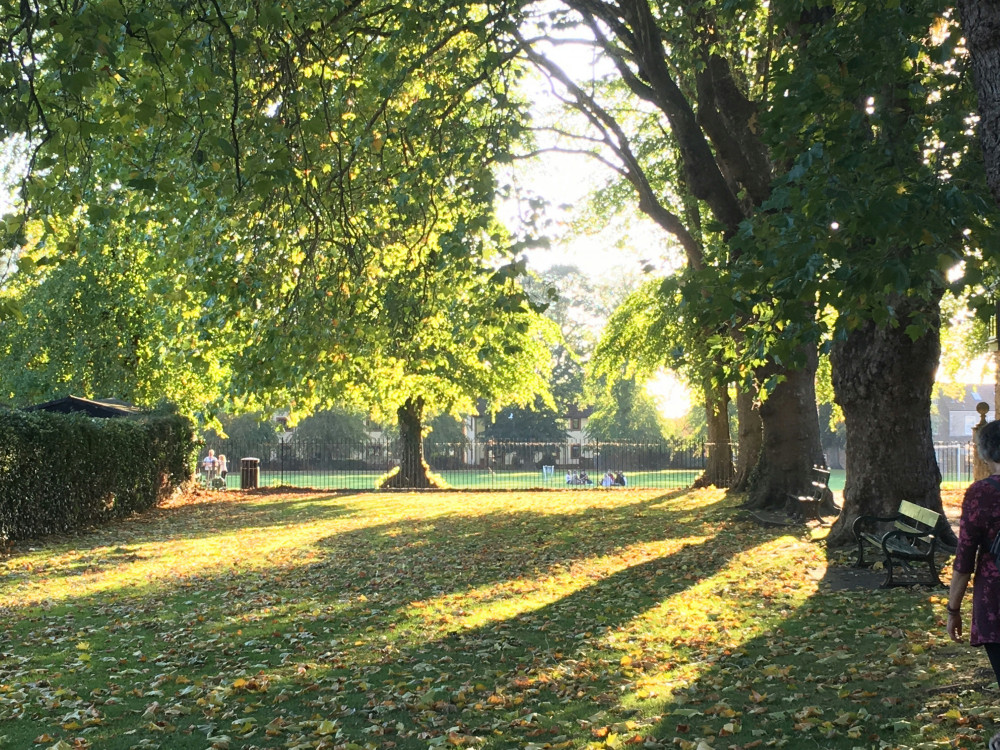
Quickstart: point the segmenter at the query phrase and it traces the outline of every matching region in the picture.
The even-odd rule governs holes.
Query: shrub
[[[190,476],[195,447],[191,422],[176,414],[155,414],[132,419],[94,419],[84,415],[17,411],[0,414],[0,540],[14,540],[54,533],[65,533],[150,509]]]

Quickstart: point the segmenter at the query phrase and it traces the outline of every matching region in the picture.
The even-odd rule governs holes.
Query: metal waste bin
[[[260,460],[257,458],[241,458],[241,489],[257,489],[259,486],[259,464]]]

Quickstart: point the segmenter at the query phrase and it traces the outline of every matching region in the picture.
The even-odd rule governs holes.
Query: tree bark
[[[760,459],[762,451],[763,429],[760,414],[756,405],[756,393],[742,390],[737,393],[738,451],[735,475],[730,490],[738,492],[743,492],[747,491],[751,474]]]
[[[847,431],[846,453],[847,471],[843,509],[827,538],[830,546],[853,543],[852,524],[859,515],[892,516],[903,499],[943,514],[937,534],[944,543],[955,544],[957,539],[945,518],[940,495],[940,473],[934,453],[930,413],[931,397],[940,350],[939,333],[940,322],[937,301],[923,303],[900,298],[894,305],[899,317],[899,326],[881,327],[869,322],[849,332],[845,340],[836,343],[832,353],[832,378],[836,400],[843,410]],[[915,341],[905,332],[911,316],[921,313],[931,319],[931,327]]]
[[[960,0],[957,4],[972,68],[979,102],[980,120],[977,127],[983,153],[988,184],[995,200],[1000,204],[1000,4],[978,0]]]
[[[763,368],[759,376],[762,381],[775,373],[784,377],[762,403],[759,410],[762,424],[762,449],[760,458],[749,477],[747,507],[760,508],[786,507],[790,495],[804,494],[810,487],[813,466],[826,464],[821,445],[818,414],[816,407],[815,380],[818,358],[815,347],[806,347],[803,367],[794,370],[772,367]],[[825,505],[832,511],[832,494]]]
[[[565,0],[566,4],[583,15],[621,75],[622,81],[636,96],[654,105],[666,117],[681,156],[685,183],[692,195],[707,204],[726,238],[734,237],[740,225],[769,194],[773,171],[766,142],[756,130],[755,106],[738,87],[729,62],[712,51],[717,42],[708,22],[699,43],[704,54],[704,68],[697,82],[697,107],[675,78],[654,7],[648,0]],[[810,485],[812,464],[822,458],[813,384],[816,365],[804,372],[786,372],[789,381],[772,394],[772,409],[761,419],[773,421],[769,430],[766,425],[759,443],[754,439],[755,422],[749,410],[740,410],[741,423],[740,464],[737,471],[737,488],[749,486],[754,503],[774,504],[785,499],[786,491],[802,492]],[[762,459],[754,473],[748,470],[757,459],[756,446]],[[749,442],[743,443],[744,418]],[[605,35],[610,31],[617,43],[608,42]],[[813,401],[806,403],[807,394],[813,394]],[[783,468],[790,472],[780,477]]]
[[[728,409],[730,400],[727,385],[713,386],[709,381],[704,384],[704,392],[707,426],[707,459],[705,471],[694,483],[695,487],[713,486],[723,488],[731,486],[734,475],[732,440],[730,431]]]
[[[422,425],[424,402],[422,398],[408,398],[405,403],[397,409],[397,417],[400,434],[401,452],[399,471],[392,475],[382,484],[382,488],[411,488],[415,489],[432,488],[437,486],[428,475],[429,467],[423,460]]]

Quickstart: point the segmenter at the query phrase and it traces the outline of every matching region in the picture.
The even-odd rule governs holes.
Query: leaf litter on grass
[[[78,537],[37,542],[0,560],[0,608],[8,625],[0,641],[0,747],[426,748],[430,747],[533,748],[679,747],[685,750],[768,747],[899,748],[976,747],[993,731],[995,691],[981,675],[977,655],[944,639],[942,593],[918,590],[828,592],[806,572],[825,566],[824,548],[806,532],[762,529],[740,519],[736,501],[713,489],[683,492],[324,494],[234,493],[188,502]]]

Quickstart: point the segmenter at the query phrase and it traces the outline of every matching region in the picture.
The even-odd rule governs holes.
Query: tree
[[[294,435],[296,440],[309,441],[320,443],[338,443],[347,446],[352,446],[366,441],[368,437],[364,417],[356,412],[341,408],[335,408],[317,412],[301,420],[294,428]]]
[[[33,260],[53,262],[72,256],[93,227],[158,225],[168,260],[196,270],[193,282],[204,294],[200,323],[217,331],[224,325],[241,335],[228,391],[245,408],[269,411],[290,405],[297,416],[338,403],[374,403],[398,416],[405,454],[397,482],[426,483],[419,452],[424,411],[456,409],[480,394],[526,401],[543,391],[547,365],[537,361],[543,325],[495,256],[505,241],[491,221],[495,188],[490,168],[519,135],[522,105],[511,92],[517,73],[503,38],[507,11],[447,2],[418,8],[353,0],[343,4],[299,3],[292,14],[281,3],[145,3],[140,6],[87,6],[79,14],[62,13],[58,5],[36,4],[0,18],[5,58],[15,84],[0,99],[1,136],[23,136],[29,145],[28,174],[21,187],[21,211],[4,223],[20,263],[26,262],[25,237],[37,231]],[[65,231],[56,232],[48,216],[58,217]]]
[[[213,429],[206,430],[205,438],[206,442],[226,440],[242,447],[259,449],[260,447],[277,445],[279,441],[279,424],[262,413],[248,413],[240,415],[230,415],[224,414],[218,415],[221,431]]]
[[[654,400],[642,387],[634,377],[619,377],[611,382],[596,401],[596,407],[587,424],[587,438],[604,442],[623,441],[642,443],[660,443],[663,439],[663,424]]]
[[[529,407],[511,405],[500,409],[486,426],[481,434],[482,439],[493,441],[550,443],[563,444],[568,437],[564,428],[560,425],[561,417],[556,411],[541,400],[537,401]]]
[[[743,237],[753,236],[729,285],[746,292],[764,324],[755,328],[759,345],[781,353],[780,339],[818,341],[829,331],[834,392],[846,419],[848,475],[843,510],[829,538],[829,544],[850,543],[853,519],[862,514],[890,515],[904,498],[941,512],[940,480],[931,437],[930,398],[939,356],[940,299],[947,288],[960,288],[980,276],[971,260],[994,242],[990,216],[973,172],[966,121],[970,108],[969,91],[953,63],[958,30],[943,17],[927,27],[935,9],[920,12],[886,3],[852,8],[850,12],[820,13],[808,26],[808,42],[790,57],[776,69],[776,84],[798,93],[761,119],[776,152],[790,167]],[[797,7],[778,6],[778,19],[800,18]],[[836,310],[836,316],[806,314],[805,301],[820,311]],[[945,522],[940,532],[945,540],[954,536]]]
[[[596,279],[585,273],[577,266],[557,264],[534,276],[528,276],[524,281],[525,290],[535,301],[546,304],[545,315],[559,325],[563,340],[555,345],[553,352],[553,372],[551,386],[554,400],[561,410],[584,405],[586,399],[584,390],[585,364],[590,360],[601,329],[611,314],[631,290],[638,285],[639,279],[622,268],[608,269],[608,273]]]
[[[553,36],[544,32],[531,40],[520,37],[530,59],[543,69],[594,129],[588,140],[600,144],[612,156],[598,155],[635,189],[640,208],[677,239],[695,270],[718,275],[730,262],[724,257],[716,265],[706,263],[705,244],[699,241],[699,206],[704,206],[714,219],[715,230],[724,240],[735,236],[741,223],[769,196],[773,162],[768,145],[757,128],[756,109],[771,93],[767,67],[775,40],[767,30],[767,10],[761,7],[718,9],[701,6],[694,10],[633,0],[605,3],[571,0],[565,4],[572,12],[554,12],[551,26],[561,28],[574,24],[585,28],[614,68],[610,89],[632,93],[631,106],[599,104],[592,85],[580,85],[538,48]],[[812,465],[821,457],[814,388],[815,357],[804,342],[793,367],[758,358],[758,379],[769,382],[761,432],[751,429],[750,388],[743,389],[740,416],[746,428],[745,452],[755,456],[758,445],[761,451],[756,473],[748,477],[752,504],[784,503],[787,492],[808,483]],[[734,308],[727,292],[715,298],[705,296],[705,309],[716,308],[719,326],[732,325],[738,330],[746,321],[726,313]],[[625,130],[622,111],[645,128],[630,133]],[[691,199],[687,206],[675,207],[674,196]],[[664,175],[677,175],[674,184],[664,183]],[[662,159],[666,153],[675,153],[675,159]]]
[[[1000,77],[1000,46],[996,32],[1000,27],[1000,9],[995,4],[978,0],[961,0],[957,4],[969,54],[978,100],[979,121],[976,128],[981,145],[985,166],[986,179],[995,201],[1000,203],[1000,88],[996,85]]]
[[[567,435],[561,415],[542,399],[537,399],[530,406],[510,405],[498,410],[479,436],[488,443],[488,454],[498,467],[504,467],[509,465],[520,466],[526,462],[533,462],[538,465],[555,464],[560,451],[567,441]]]
[[[597,351],[594,373],[614,382],[621,377],[620,368],[624,363],[626,374],[652,376],[660,367],[666,367],[680,374],[692,388],[699,390],[703,396],[708,446],[708,463],[705,473],[697,482],[702,485],[729,486],[734,475],[732,443],[729,419],[729,397],[724,368],[711,342],[719,335],[691,319],[692,309],[684,303],[677,278],[650,281],[630,296],[611,318]]]
[[[224,363],[236,344],[230,329],[224,325],[214,331],[203,327],[199,312],[204,297],[188,285],[189,276],[158,255],[163,237],[158,227],[148,225],[141,228],[113,225],[93,228],[79,239],[79,251],[59,264],[32,264],[33,248],[30,243],[20,257],[20,272],[7,285],[2,295],[16,313],[0,322],[0,391],[21,406],[71,394],[89,398],[114,398],[151,407],[166,399],[187,415],[205,414],[229,373]]]
[[[418,269],[406,283],[414,283],[426,293],[418,294],[416,289],[400,290],[391,282],[381,287],[390,296],[401,290],[400,298],[374,308],[371,330],[380,332],[352,353],[365,362],[364,371],[356,374],[354,388],[364,402],[377,405],[376,417],[386,416],[394,407],[398,420],[402,450],[400,470],[393,481],[403,486],[430,486],[422,456],[423,422],[425,415],[469,413],[483,398],[490,409],[497,409],[501,403],[531,404],[538,397],[549,399],[547,387],[551,364],[549,347],[556,334],[552,326],[544,320],[519,288],[514,277],[519,271],[511,267],[495,273],[478,266],[477,255],[469,252],[464,261],[456,256],[441,274]]]

